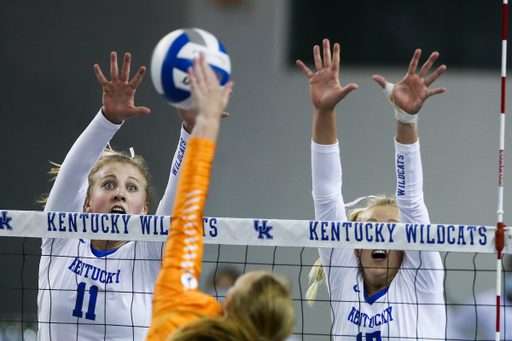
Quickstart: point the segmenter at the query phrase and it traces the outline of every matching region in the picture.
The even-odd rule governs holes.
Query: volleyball
[[[177,107],[189,110],[192,106],[190,95],[190,84],[187,69],[193,65],[193,59],[199,57],[201,51],[205,56],[206,62],[210,65],[217,75],[222,87],[228,82],[231,69],[230,59],[225,49],[218,39],[212,34],[204,30],[196,28],[189,28],[175,30],[162,38],[155,47],[151,60],[151,75],[154,86],[157,92],[170,104]]]

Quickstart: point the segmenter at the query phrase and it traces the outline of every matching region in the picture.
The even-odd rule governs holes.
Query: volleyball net
[[[234,277],[253,270],[275,271],[288,277],[292,284],[296,319],[295,331],[291,338],[297,340],[327,340],[332,338],[331,319],[332,303],[325,285],[321,285],[315,302],[311,307],[305,297],[309,284],[308,274],[318,258],[318,248],[374,249],[393,250],[440,251],[443,260],[447,322],[445,334],[449,340],[478,340],[488,338],[487,324],[495,327],[496,295],[487,295],[487,290],[496,288],[495,244],[495,226],[478,226],[451,224],[404,224],[398,223],[346,222],[204,217],[204,238],[205,248],[200,289],[222,300],[226,293],[225,277]],[[4,246],[0,251],[0,262],[9,275],[0,276],[1,306],[4,307],[0,316],[0,340],[35,340],[38,321],[36,310],[38,270],[40,255],[40,238],[59,238],[97,240],[165,242],[167,238],[172,217],[166,216],[150,216],[5,210],[0,212],[0,237]],[[502,340],[511,339],[512,325],[503,322],[512,319],[511,291],[509,299],[505,293],[502,298]],[[503,261],[511,263],[511,268],[505,267],[501,280],[505,291],[512,285],[512,256],[507,255]],[[505,228],[505,241],[504,254],[512,253],[512,234],[509,228]],[[85,303],[80,308],[87,311]],[[494,335],[491,329],[491,340]]]

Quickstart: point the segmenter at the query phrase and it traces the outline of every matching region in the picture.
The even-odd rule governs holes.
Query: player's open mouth
[[[389,253],[385,250],[373,250],[372,253],[372,259],[377,260],[385,260],[387,257],[387,253]]]
[[[126,214],[125,210],[123,209],[125,208],[119,207],[114,207],[111,209],[111,213],[114,214]]]

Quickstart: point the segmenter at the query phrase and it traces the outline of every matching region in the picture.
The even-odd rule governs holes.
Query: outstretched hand
[[[209,119],[220,119],[228,102],[233,82],[231,81],[226,84],[222,90],[218,79],[214,71],[206,62],[204,54],[200,54],[199,59],[194,59],[193,68],[189,68],[188,72],[191,83],[191,94],[193,106],[193,111],[197,113],[196,119],[202,118]]]
[[[126,53],[124,59],[123,67],[120,76],[118,69],[117,56],[116,52],[111,52],[111,67],[110,71],[112,80],[108,82],[97,63],[93,66],[97,77],[100,83],[103,87],[103,112],[106,118],[112,123],[119,124],[125,120],[140,115],[148,114],[151,111],[146,107],[134,107],[134,95],[137,88],[141,81],[146,70],[146,67],[141,67],[133,79],[129,82],[131,55]]]
[[[357,84],[351,83],[344,87],[340,86],[339,75],[340,53],[340,47],[338,43],[334,44],[332,60],[331,58],[330,43],[328,39],[323,39],[323,62],[320,52],[320,48],[317,44],[314,48],[314,57],[317,73],[312,72],[302,61],[297,60],[298,67],[308,76],[310,85],[310,93],[315,109],[319,111],[328,111],[333,110],[338,103],[353,90],[358,88]]]
[[[446,69],[445,65],[440,66],[437,70],[425,79],[425,77],[435,61],[439,57],[439,52],[433,52],[416,76],[416,71],[421,54],[421,50],[417,48],[410,63],[409,69],[404,79],[395,85],[390,99],[394,104],[407,113],[411,115],[417,114],[422,107],[426,99],[431,96],[445,92],[446,88],[427,89]],[[372,78],[385,89],[387,83],[385,79],[380,75],[376,75]]]

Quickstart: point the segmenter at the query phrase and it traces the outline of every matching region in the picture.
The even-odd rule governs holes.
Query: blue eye
[[[108,189],[112,189],[115,188],[114,184],[112,182],[108,182],[103,185],[103,186]]]
[[[137,187],[134,185],[130,185],[127,187],[128,191],[135,192],[133,191],[137,191]]]

